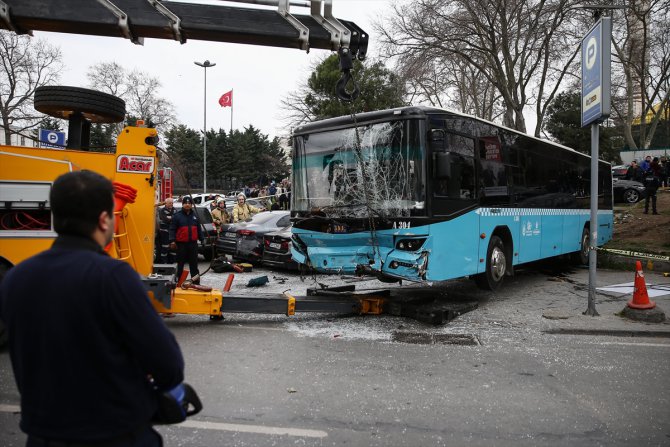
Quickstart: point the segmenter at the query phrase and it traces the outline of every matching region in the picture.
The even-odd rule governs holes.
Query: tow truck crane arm
[[[44,86],[36,93],[35,104],[38,111],[70,120],[68,146],[67,150],[0,145],[0,186],[3,191],[1,218],[26,214],[41,225],[37,228],[11,225],[0,230],[3,247],[0,251],[0,277],[6,269],[31,255],[48,248],[55,235],[52,228],[48,199],[50,185],[57,176],[75,169],[91,169],[115,180],[119,188],[137,191],[136,200],[121,203],[115,213],[118,226],[109,249],[112,256],[126,261],[141,275],[157,311],[164,313],[205,314],[214,319],[221,318],[224,299],[220,290],[195,290],[175,289],[172,281],[173,271],[163,274],[153,260],[155,218],[154,203],[156,164],[156,130],[140,126],[127,126],[119,136],[115,153],[97,153],[87,151],[90,122],[120,122],[125,114],[124,102],[104,93],[71,87]],[[368,35],[354,23],[334,18],[332,14],[332,0],[312,0],[304,4],[310,7],[310,15],[294,15],[290,13],[291,0],[228,0],[240,2],[277,5],[277,10],[258,9],[153,0],[0,0],[0,28],[20,34],[31,34],[33,30],[126,38],[141,45],[144,38],[172,39],[184,44],[189,39],[304,49],[316,48],[337,51],[343,76],[336,88],[342,100],[353,100],[358,93],[357,87],[351,92],[346,91],[354,58],[364,59],[367,49]],[[296,301],[292,296],[254,300],[230,299],[227,311],[257,310],[277,312],[277,305],[288,313],[321,309],[363,313],[380,312],[380,304],[375,300],[329,302],[318,308],[309,300]],[[0,324],[0,346],[4,330]]]
[[[310,6],[310,15],[293,15],[290,10],[290,0],[233,0],[250,3],[275,4],[277,10],[244,8],[214,4],[208,5],[171,1],[147,0],[0,0],[0,29],[6,29],[21,34],[32,33],[32,30],[126,38],[137,44],[142,44],[144,38],[169,39],[184,43],[189,39],[303,49],[308,51],[312,48],[331,50],[352,59],[364,59],[367,51],[368,35],[353,22],[337,19],[332,14],[332,0],[311,0],[303,6]]]

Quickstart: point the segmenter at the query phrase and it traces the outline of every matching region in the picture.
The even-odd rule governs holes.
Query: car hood
[[[629,187],[644,188],[643,184],[639,182],[631,180],[618,180],[613,182],[613,187]]]

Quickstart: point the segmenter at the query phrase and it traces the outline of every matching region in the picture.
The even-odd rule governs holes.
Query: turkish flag
[[[218,101],[221,107],[232,107],[232,100],[233,92],[232,90],[228,92],[223,94]]]

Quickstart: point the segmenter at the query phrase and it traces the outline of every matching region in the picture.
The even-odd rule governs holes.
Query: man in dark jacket
[[[176,211],[174,208],[172,198],[166,198],[164,206],[159,209],[159,218],[160,224],[159,228],[160,244],[160,259],[161,263],[173,263],[175,260],[175,256],[173,252],[169,247],[169,226]]]
[[[78,171],[62,175],[54,182],[50,197],[54,228],[59,235],[52,247],[10,269],[0,286],[0,318],[6,323],[9,336],[9,349],[15,378],[21,397],[21,429],[28,434],[27,446],[76,445],[97,446],[161,446],[161,436],[151,428],[150,421],[157,408],[156,387],[159,391],[172,389],[183,381],[184,361],[178,344],[152,306],[137,273],[125,262],[111,258],[101,249],[112,240],[114,230],[113,189],[110,180],[90,171]]]
[[[642,182],[644,178],[644,173],[638,164],[636,160],[633,160],[627,170],[625,177],[626,180],[632,180]]]
[[[654,157],[651,163],[648,171],[645,175],[645,205],[644,214],[648,214],[649,208],[649,203],[651,200],[652,206],[652,214],[657,215],[657,190],[661,184],[661,179],[662,169],[658,157]]]
[[[177,251],[177,279],[181,278],[185,263],[189,263],[191,279],[194,284],[199,284],[200,277],[198,267],[198,241],[203,241],[204,237],[200,223],[196,213],[193,209],[193,202],[191,196],[185,196],[182,201],[182,209],[174,214],[169,230],[170,248]]]

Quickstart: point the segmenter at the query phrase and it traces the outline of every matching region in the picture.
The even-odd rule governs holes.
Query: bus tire
[[[83,88],[67,86],[44,86],[36,88],[34,96],[34,108],[38,111],[57,118],[68,119],[73,112],[79,112],[92,123],[117,123],[123,121],[125,117],[125,101],[111,94]]]
[[[487,251],[486,262],[486,271],[477,275],[475,279],[477,286],[485,290],[493,291],[498,289],[504,278],[507,268],[507,262],[504,245],[502,241],[498,236],[494,235],[490,239]]]
[[[580,250],[573,253],[572,259],[575,264],[580,265],[588,265],[589,261],[590,232],[588,227],[584,227],[582,233],[580,240]]]

